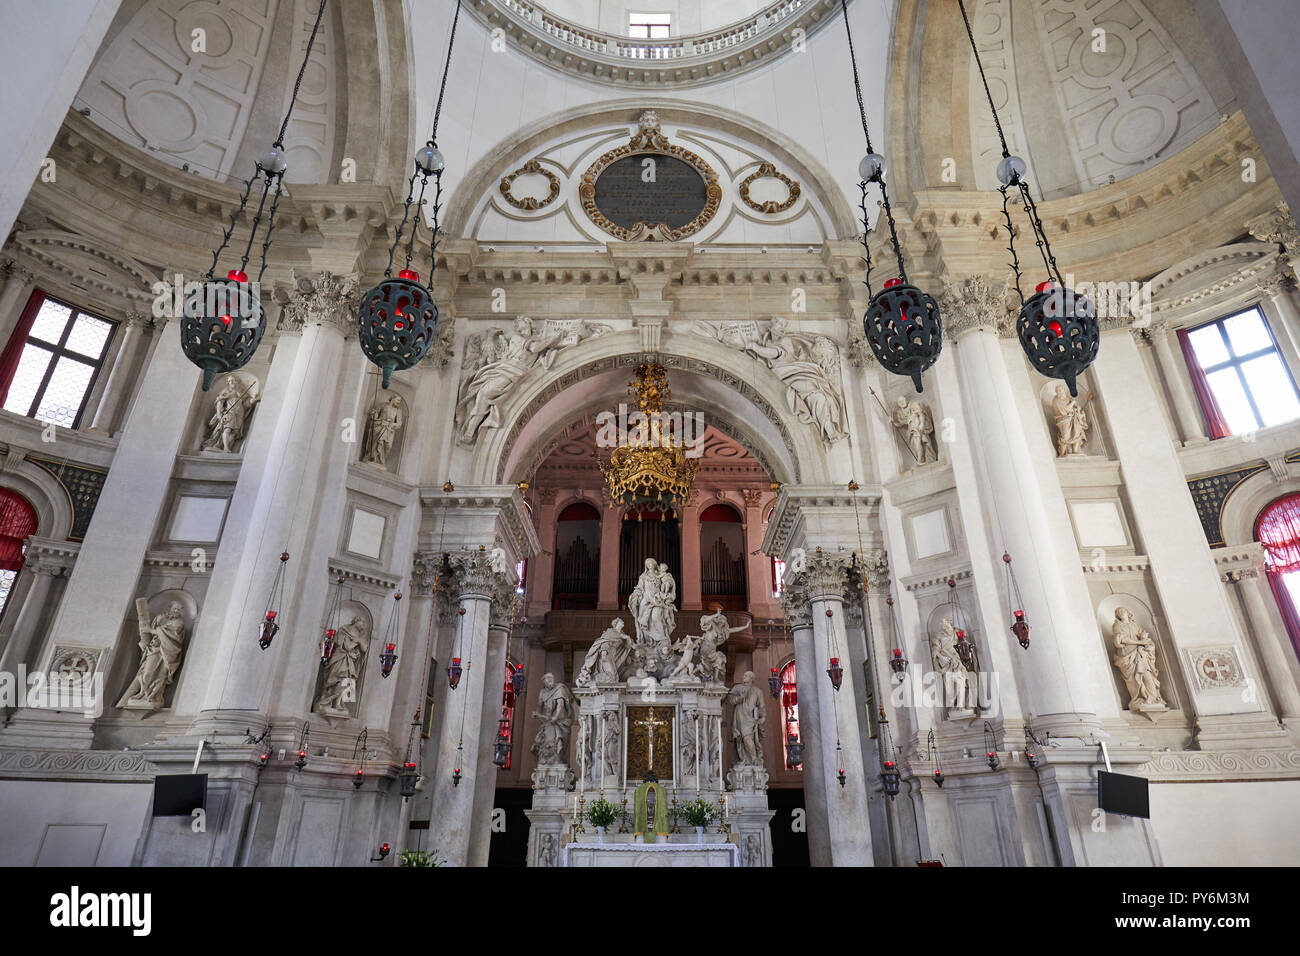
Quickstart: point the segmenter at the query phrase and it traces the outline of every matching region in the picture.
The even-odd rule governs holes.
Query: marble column
[[[458,596],[459,606],[465,610],[457,625],[458,632],[451,656],[460,656],[466,669],[456,690],[447,696],[439,729],[437,770],[430,786],[433,792],[430,845],[449,866],[472,866],[472,858],[486,855],[481,851],[474,851],[476,817],[482,816],[478,790],[481,775],[493,782],[496,769],[480,746],[485,736],[495,736],[496,726],[484,727],[484,698],[487,693],[498,693],[503,670],[492,671],[490,628],[495,611],[492,604],[508,608],[512,594],[511,580],[491,567],[489,552],[470,550],[450,553],[449,559],[454,573],[447,585]],[[453,773],[460,770],[459,780]]]
[[[467,861],[468,866],[484,867],[488,865],[497,780],[500,770],[493,762],[493,753],[499,729],[503,698],[507,639],[510,627],[510,607],[508,603],[492,602],[483,675],[484,690],[481,703],[481,729],[478,736],[477,775],[471,821],[471,832]],[[524,708],[521,701],[515,712],[516,725],[522,722]],[[523,759],[517,753],[515,759]]]
[[[38,667],[46,668],[57,642],[101,651],[97,670],[108,675],[121,628],[131,610],[142,565],[166,502],[175,458],[198,391],[199,374],[181,352],[179,321],[168,321],[140,383],[137,398],[126,421],[117,450],[58,611],[37,658]],[[81,721],[86,725],[77,740],[84,746],[90,746],[89,721]],[[30,715],[20,710],[17,720]]]
[[[802,775],[804,798],[804,824],[808,839],[810,863],[814,866],[832,866],[827,796],[828,778],[836,772],[834,766],[828,770],[823,754],[818,698],[823,686],[815,680],[816,657],[811,604],[805,582],[792,580],[787,576],[785,595],[787,623],[791,629],[795,651],[800,741],[803,745]],[[786,729],[782,712],[781,734],[785,735]]]
[[[1173,402],[1176,422],[1184,444],[1207,441],[1203,417],[1192,396],[1188,369],[1177,340],[1177,330],[1166,326],[1160,326],[1151,328],[1150,333],[1160,371]]]
[[[1244,666],[1244,648],[1201,525],[1178,456],[1171,441],[1151,433],[1161,420],[1158,400],[1133,336],[1124,328],[1104,334],[1099,354],[1093,370],[1123,473],[1130,513],[1151,563],[1151,574],[1181,666],[1188,667],[1184,652],[1210,647],[1234,651]],[[1247,695],[1215,689],[1199,690],[1196,675],[1187,674],[1197,717],[1261,713],[1262,703],[1245,699]]]
[[[20,666],[24,666],[37,633],[38,623],[48,603],[51,589],[55,579],[67,572],[62,566],[39,560],[26,562],[14,584],[16,594],[21,577],[26,576],[31,580],[19,607],[8,640],[0,654],[0,673],[16,674]]]
[[[797,575],[805,586],[812,619],[812,668],[798,664],[799,684],[816,683],[815,705],[819,729],[819,766],[811,769],[821,775],[826,799],[831,866],[863,866],[874,865],[869,808],[869,785],[860,739],[866,732],[861,711],[866,689],[861,687],[862,675],[852,668],[847,640],[844,598],[849,570],[849,554],[816,550],[807,555],[807,570]],[[843,671],[840,690],[834,690],[827,672],[832,657],[838,658]],[[844,786],[837,781],[840,769],[846,774]]]
[[[1280,721],[1292,726],[1300,726],[1300,696],[1296,676],[1300,668],[1265,574],[1258,568],[1248,568],[1227,573],[1242,601],[1246,612],[1247,624],[1255,638],[1254,644]]]
[[[123,329],[113,362],[98,401],[90,428],[111,435],[113,421],[120,418],[125,409],[123,405],[129,401],[135,381],[134,373],[140,358],[141,348],[147,348],[147,331],[152,325],[150,317],[138,311],[133,311],[126,314],[122,323]]]

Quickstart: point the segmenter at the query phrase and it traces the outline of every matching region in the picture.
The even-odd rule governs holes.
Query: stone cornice
[[[141,753],[134,751],[84,751],[17,749],[0,748],[0,778],[18,779],[73,780],[94,780],[121,783],[152,783],[159,769]]]
[[[808,509],[848,509],[850,513],[856,508],[860,515],[864,544],[870,546],[871,542],[867,540],[872,528],[870,518],[878,509],[881,499],[881,492],[878,486],[869,486],[852,493],[845,485],[788,485],[781,488],[774,506],[773,518],[769,522],[761,546],[762,553],[779,556],[778,551],[787,553],[791,545],[791,535],[803,512]]]
[[[1177,751],[1153,753],[1149,762],[1136,769],[1137,774],[1159,782],[1178,782],[1259,779],[1300,779],[1300,749],[1261,749],[1256,750],[1206,751]]]

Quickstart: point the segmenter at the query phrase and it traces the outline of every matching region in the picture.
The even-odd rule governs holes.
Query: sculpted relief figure
[[[731,634],[747,630],[748,624],[733,627],[729,627],[725,614],[719,605],[714,605],[714,613],[701,616],[700,623],[702,634],[698,657],[701,677],[707,682],[720,682],[725,678],[726,654],[720,649]]]
[[[701,322],[696,325],[697,330],[721,342],[758,358],[785,383],[788,408],[800,422],[816,427],[827,445],[847,437],[847,415],[840,385],[840,373],[838,349],[829,337],[801,335],[789,332],[789,323],[784,317],[774,316],[767,331],[760,334],[756,322],[710,324]]]
[[[891,418],[892,424],[899,430],[913,457],[919,463],[938,461],[935,443],[935,430],[931,411],[928,406],[917,400],[909,400],[904,396],[899,396]]]
[[[634,618],[637,644],[647,657],[661,662],[667,660],[671,652],[670,636],[676,625],[676,584],[666,565],[647,557],[642,573],[628,601],[628,608]]]
[[[1114,621],[1112,625],[1112,639],[1115,649],[1114,664],[1123,677],[1130,695],[1129,710],[1164,708],[1155,656],[1155,643],[1150,634],[1136,620],[1131,609],[1121,606],[1116,608]]]
[[[363,618],[354,615],[347,624],[339,628],[336,637],[336,648],[326,668],[321,692],[314,709],[318,713],[329,716],[351,716],[347,705],[358,701],[358,691],[366,654],[369,644],[369,625]]]
[[[763,766],[762,741],[766,716],[766,707],[763,692],[754,685],[754,673],[747,670],[741,683],[731,688],[723,702],[734,705],[731,727],[737,762],[742,765]]]
[[[116,706],[120,708],[153,710],[163,707],[165,691],[172,681],[178,668],[186,631],[183,606],[178,602],[172,602],[164,613],[149,619],[146,600],[138,599],[136,603],[141,660],[135,676]]]
[[[516,384],[536,365],[550,369],[558,352],[591,337],[605,333],[609,327],[580,320],[576,322],[546,322],[539,330],[531,318],[521,316],[516,319],[511,332],[498,329],[472,336],[467,342],[462,365],[462,376],[455,416],[458,441],[463,444],[473,444],[482,428],[498,428],[501,424],[499,405]]]
[[[233,374],[226,378],[225,383],[214,401],[214,410],[207,423],[207,433],[199,450],[218,450],[228,453],[235,451],[237,443],[243,438],[247,419],[260,398],[257,379]]]
[[[956,634],[953,622],[950,618],[943,618],[939,633],[931,637],[931,648],[935,667],[942,681],[944,699],[946,706],[960,710],[976,708],[977,702],[977,689],[974,676],[963,664],[955,649]]]
[[[531,749],[541,764],[557,764],[566,765],[573,719],[573,698],[567,686],[556,681],[553,674],[547,673],[543,677],[537,700],[537,709],[532,716],[540,721],[540,726]]]
[[[1087,438],[1086,434],[1089,424],[1085,411],[1069,393],[1064,383],[1056,386],[1052,407],[1057,433],[1057,449],[1058,457],[1074,454],[1082,454]]]
[[[611,683],[621,680],[633,647],[632,637],[625,632],[623,620],[615,617],[611,624],[593,643],[574,682],[579,686],[585,686],[593,681]]]
[[[396,438],[405,421],[404,408],[405,403],[401,397],[394,393],[385,401],[377,402],[369,412],[363,444],[362,462],[375,464],[383,467],[387,465],[387,459]]]

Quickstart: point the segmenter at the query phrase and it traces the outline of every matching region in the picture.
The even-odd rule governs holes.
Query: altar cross
[[[660,726],[667,726],[669,721],[655,718],[653,706],[648,711],[646,718],[634,722],[636,726],[645,726],[647,730],[648,746],[648,769],[652,771],[654,764],[654,747],[655,729]]]

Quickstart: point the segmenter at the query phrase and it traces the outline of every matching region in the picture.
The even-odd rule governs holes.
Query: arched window
[[[796,764],[791,763],[787,744],[792,739],[799,740],[798,706],[796,680],[796,663],[791,659],[780,671],[779,676],[783,721],[782,749],[786,768],[793,770],[802,770],[802,763]]]
[[[14,582],[23,565],[23,541],[37,530],[36,513],[31,505],[24,497],[9,489],[0,489],[0,614],[4,610]]]
[[[746,605],[746,568],[742,519],[737,511],[725,504],[712,504],[700,513],[700,529],[701,581],[703,601],[706,607],[715,602],[721,604],[725,610],[742,611]]]
[[[1255,528],[1255,537],[1264,545],[1267,561],[1267,575],[1293,646],[1300,656],[1300,493],[1293,493],[1273,501],[1259,515]]]
[[[595,610],[597,601],[600,562],[601,514],[594,506],[586,502],[575,502],[564,508],[557,517],[554,553],[554,570],[552,590],[552,608],[559,610]]]
[[[505,764],[498,769],[506,770],[510,768],[513,748],[513,725],[515,706],[514,676],[517,670],[516,664],[507,658],[505,665],[504,678],[504,685],[499,728],[511,745]]]

